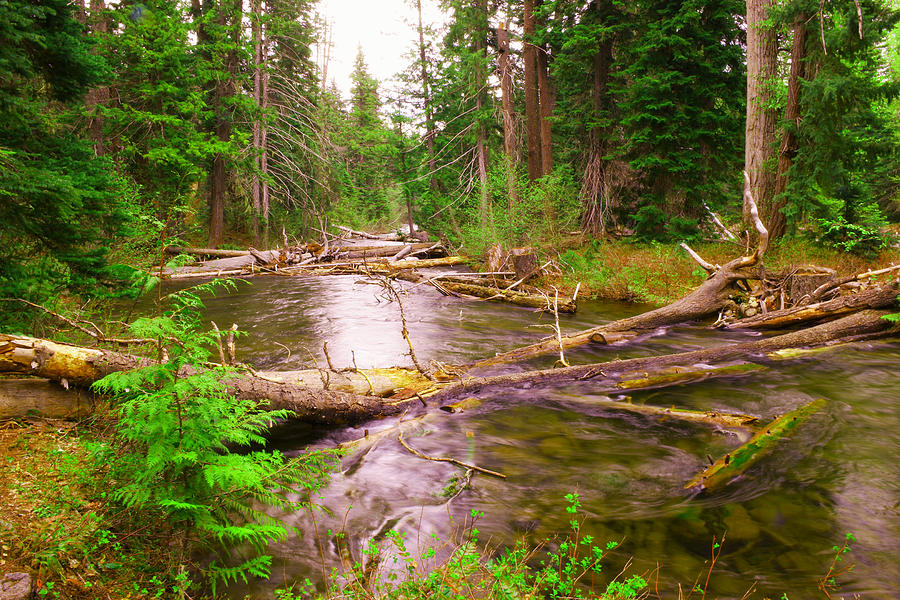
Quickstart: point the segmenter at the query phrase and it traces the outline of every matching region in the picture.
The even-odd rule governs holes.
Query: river
[[[881,599],[900,597],[900,417],[897,410],[900,344],[874,342],[796,360],[754,375],[634,393],[631,401],[757,415],[765,421],[816,398],[825,398],[828,406],[737,481],[711,496],[690,498],[681,487],[713,457],[719,457],[740,443],[735,434],[710,427],[612,411],[593,405],[590,384],[550,389],[523,389],[484,396],[482,405],[459,414],[437,413],[405,429],[404,439],[424,454],[452,457],[507,474],[506,480],[475,473],[468,487],[458,492],[452,485],[464,472],[450,463],[426,461],[406,451],[392,433],[350,456],[317,500],[328,512],[281,515],[304,534],[273,546],[273,579],[232,589],[234,597],[270,598],[273,588],[306,578],[321,582],[323,568],[339,567],[349,557],[334,533],[344,530],[352,561],[371,540],[380,541],[390,529],[403,533],[414,556],[436,544],[439,559],[447,554],[444,547],[477,510],[479,537],[492,553],[521,539],[536,544],[568,529],[565,494],[579,493],[583,534],[621,543],[603,570],[611,578],[632,558],[629,572],[657,578],[662,597],[677,597],[679,584],[687,591],[706,569],[714,537],[727,536],[706,597],[739,598],[754,584],[753,598],[824,598],[816,588],[848,532],[856,541],[840,566],[855,564],[852,572],[840,578],[841,593]],[[379,287],[350,276],[300,278],[260,277],[207,301],[207,315],[222,327],[235,323],[248,334],[238,340],[238,358],[262,370],[296,369],[325,363],[322,346],[325,341],[334,367],[411,365],[402,336],[398,306],[379,297]],[[467,362],[550,336],[553,317],[501,304],[445,297],[429,286],[404,286],[409,333],[420,361]],[[745,333],[714,331],[699,325],[677,327],[626,346],[592,347],[566,353],[572,364],[690,350],[747,338]],[[353,428],[323,430],[302,426],[280,428],[272,444],[290,454],[370,435],[396,424],[394,418]],[[636,305],[581,301],[576,315],[560,315],[562,331],[570,332],[646,310]],[[527,366],[549,366],[555,358],[547,356]]]

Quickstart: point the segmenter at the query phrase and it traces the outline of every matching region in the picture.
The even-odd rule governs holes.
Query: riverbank
[[[665,305],[682,297],[706,280],[706,272],[677,244],[640,243],[624,240],[585,241],[578,237],[570,237],[551,247],[538,248],[538,253],[546,260],[552,259],[559,267],[559,272],[544,277],[544,285],[556,285],[561,292],[571,295],[580,282],[579,296],[596,299]],[[781,240],[770,246],[764,260],[766,271],[772,273],[811,265],[832,269],[840,276],[849,276],[900,263],[900,248],[888,249],[871,258],[827,248],[799,239]],[[723,264],[748,251],[743,247],[729,242],[707,242],[691,246],[699,255],[712,264]]]

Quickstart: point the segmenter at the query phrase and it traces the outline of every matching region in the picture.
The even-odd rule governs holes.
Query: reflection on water
[[[420,460],[401,447],[393,433],[351,455],[318,501],[331,513],[305,514],[287,516],[305,535],[274,547],[273,581],[253,584],[253,598],[269,596],[273,587],[300,578],[321,579],[323,551],[326,567],[336,566],[391,529],[405,533],[411,551],[451,539],[473,509],[484,513],[477,527],[492,546],[510,544],[523,537],[535,542],[567,529],[564,495],[577,490],[582,500],[585,534],[624,543],[605,571],[613,575],[631,555],[635,572],[653,572],[659,564],[660,591],[673,598],[678,583],[690,587],[704,567],[714,537],[728,536],[709,587],[711,597],[740,598],[755,581],[759,590],[754,597],[811,598],[831,561],[831,547],[851,531],[858,541],[851,556],[856,565],[841,591],[869,598],[896,598],[900,587],[900,470],[896,458],[900,443],[898,364],[900,345],[874,344],[868,349],[843,349],[782,365],[760,374],[634,394],[634,401],[701,409],[726,409],[771,418],[819,396],[828,400],[828,409],[815,417],[729,488],[710,497],[690,499],[680,488],[712,456],[718,456],[739,443],[731,432],[597,408],[589,384],[558,390],[513,390],[485,397],[482,406],[457,415],[436,414],[404,426],[404,439],[424,454],[452,457],[506,473],[505,481],[475,474],[470,487],[448,501],[461,470],[450,464]],[[324,360],[324,342],[334,365],[382,366],[411,363],[400,331],[398,306],[378,298],[380,288],[345,277],[261,278],[208,302],[208,316],[222,326],[235,322],[248,334],[239,341],[239,358],[261,369],[301,368]],[[411,338],[421,361],[465,362],[549,336],[548,316],[504,305],[444,297],[429,286],[409,287],[404,303]],[[591,347],[566,354],[573,363],[682,351],[743,338],[739,332],[716,332],[688,325],[625,347]],[[274,443],[282,449],[301,452],[312,439],[318,446],[363,437],[397,423],[387,420],[352,429],[317,433],[306,428],[283,429]],[[578,314],[561,316],[563,330],[573,331],[641,311],[635,306],[582,302]],[[334,533],[343,529],[348,533],[349,556]],[[544,357],[531,366],[548,366],[554,359]]]

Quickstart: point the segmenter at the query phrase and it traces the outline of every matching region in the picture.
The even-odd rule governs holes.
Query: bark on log
[[[858,293],[841,296],[825,302],[789,308],[738,320],[726,326],[725,329],[763,329],[780,328],[807,322],[834,318],[865,309],[884,308],[894,305],[900,292],[900,283],[894,282],[864,290]]]
[[[489,377],[471,377],[455,383],[434,384],[421,378],[411,378],[407,386],[388,398],[307,387],[290,380],[277,382],[271,374],[264,376],[241,374],[227,382],[232,393],[242,398],[270,401],[270,407],[294,410],[297,419],[318,424],[344,425],[396,414],[424,404],[426,398],[432,404],[444,404],[479,393],[506,388],[520,389],[524,385],[544,386],[554,384],[589,382],[593,391],[617,393],[668,386],[716,377],[741,375],[753,370],[755,365],[741,366],[755,357],[789,348],[821,346],[850,337],[883,333],[893,325],[882,317],[890,311],[866,310],[840,319],[797,332],[755,341],[683,353]],[[0,334],[0,372],[21,373],[48,378],[71,385],[87,386],[108,373],[133,368],[145,363],[146,359],[99,349],[85,348],[22,336]],[[789,360],[791,356],[780,355],[779,360]]]
[[[186,254],[201,256],[206,256],[222,258],[226,258],[251,255],[248,250],[227,250],[208,248],[201,248],[174,246],[167,246],[165,249],[166,252],[173,255]]]
[[[261,401],[268,400],[271,408],[293,410],[298,419],[313,423],[336,425],[356,423],[402,412],[408,403],[419,403],[418,398],[386,401],[380,397],[326,390],[316,390],[292,383],[283,383],[245,373],[228,381],[230,392],[241,398]],[[0,334],[0,372],[22,373],[49,378],[70,385],[87,387],[109,373],[131,369],[148,363],[146,359],[99,349],[86,348],[23,336]]]
[[[645,333],[658,328],[701,319],[718,313],[733,292],[732,285],[739,280],[759,277],[758,273],[747,270],[757,263],[750,257],[741,257],[730,262],[717,270],[698,288],[683,298],[669,305],[631,317],[564,336],[561,342],[563,348],[567,349],[603,339],[610,334],[626,332]],[[548,339],[465,365],[469,368],[477,368],[526,360],[545,354],[559,351],[560,343],[558,339]]]
[[[75,418],[88,416],[94,411],[96,399],[95,395],[84,389],[76,387],[66,388],[54,381],[44,378],[0,378],[0,419],[24,417],[33,414],[53,418]]]
[[[524,385],[541,386],[591,381],[592,391],[604,393],[621,393],[625,390],[650,389],[684,382],[676,374],[681,371],[695,379],[706,369],[710,376],[715,376],[714,368],[738,361],[748,361],[752,358],[788,348],[820,346],[854,336],[880,334],[890,329],[893,325],[883,318],[889,311],[866,310],[833,321],[795,332],[764,339],[688,352],[559,368],[483,377],[470,377],[449,385],[431,395],[433,399],[455,398],[503,388],[521,389]]]

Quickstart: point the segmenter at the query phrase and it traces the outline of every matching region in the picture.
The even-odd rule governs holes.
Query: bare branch
[[[711,274],[717,271],[721,267],[718,265],[714,265],[708,262],[701,257],[683,241],[680,245],[706,272]]]

